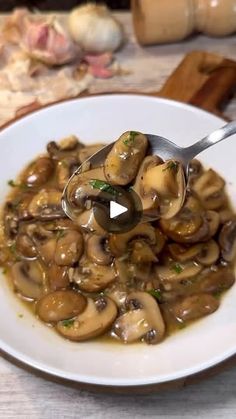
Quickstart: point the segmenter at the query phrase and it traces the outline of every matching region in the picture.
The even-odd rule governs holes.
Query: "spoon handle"
[[[216,130],[214,132],[200,140],[194,144],[184,149],[185,155],[189,162],[191,160],[200,153],[206,149],[231,136],[236,133],[236,121],[233,121]]]

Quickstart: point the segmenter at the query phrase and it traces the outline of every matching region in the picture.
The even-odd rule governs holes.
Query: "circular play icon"
[[[110,233],[124,233],[134,228],[140,221],[142,214],[142,204],[140,198],[131,188],[127,191],[121,187],[112,185],[106,182],[108,186],[105,191],[101,191],[98,195],[96,200],[93,203],[93,214],[98,224],[105,230]]]

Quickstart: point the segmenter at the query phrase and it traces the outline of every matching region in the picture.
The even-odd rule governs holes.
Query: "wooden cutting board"
[[[233,94],[236,89],[236,62],[217,55],[204,52],[196,51],[188,54],[168,79],[165,84],[159,92],[154,92],[153,95],[164,97],[188,103],[199,107],[215,114],[222,116],[222,110],[227,102]]]

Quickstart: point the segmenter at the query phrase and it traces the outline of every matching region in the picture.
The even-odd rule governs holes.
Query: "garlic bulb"
[[[103,5],[87,4],[74,9],[73,9],[69,15],[68,26],[69,31],[74,41],[78,43],[83,50],[90,53],[101,53],[116,50],[121,44],[123,40],[123,31],[121,26],[112,15],[107,7]]]

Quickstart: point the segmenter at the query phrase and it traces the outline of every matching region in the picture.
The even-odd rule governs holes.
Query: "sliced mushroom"
[[[128,290],[125,284],[119,283],[121,282],[117,282],[113,284],[106,289],[106,296],[107,296],[114,301],[118,308],[122,311],[124,308],[126,299],[128,295]]]
[[[111,283],[116,279],[116,275],[113,266],[98,265],[87,260],[82,260],[79,267],[74,269],[70,277],[71,281],[75,283],[79,288],[81,290],[87,292],[98,292],[103,290]]]
[[[131,251],[131,262],[135,263],[136,264],[153,262],[157,262],[157,258],[151,247],[145,241],[141,240],[136,240],[132,242]]]
[[[114,256],[122,256],[128,252],[129,242],[130,244],[133,240],[142,238],[148,243],[152,245],[156,245],[156,233],[155,228],[151,226],[152,225],[147,223],[138,224],[138,225],[127,233],[115,234],[110,234],[109,245],[111,251]]]
[[[51,158],[55,160],[60,160],[69,155],[72,155],[77,156],[78,151],[79,149],[84,147],[84,145],[78,141],[77,137],[73,135],[62,139],[59,144],[54,141],[49,142],[47,146],[47,150]]]
[[[173,263],[169,266],[165,266],[160,265],[156,266],[156,274],[167,290],[171,288],[171,283],[176,282],[180,282],[187,279],[192,278],[199,274],[202,270],[202,266],[194,262],[188,262],[185,264],[179,264]]]
[[[57,244],[57,240],[56,237],[53,237],[42,243],[37,245],[37,251],[39,255],[45,264],[47,265],[51,264],[54,260],[56,249]]]
[[[68,267],[62,267],[52,263],[48,268],[47,275],[48,273],[48,283],[49,281],[50,290],[53,291],[59,290],[65,288],[69,286],[69,280]]]
[[[110,187],[105,180],[103,169],[102,167],[82,172],[77,175],[73,177],[67,188],[67,201],[69,205],[70,210],[74,209],[73,210],[73,219],[76,216],[80,217],[87,210],[91,210],[94,201],[98,201],[101,193],[105,194],[104,185]],[[107,200],[110,200],[110,196],[111,195],[107,194]]]
[[[53,323],[73,317],[78,315],[83,312],[87,304],[86,298],[79,293],[72,290],[62,290],[50,293],[42,297],[37,303],[36,308],[36,312],[42,321],[49,323]]]
[[[173,240],[178,243],[196,243],[202,240],[206,235],[209,231],[208,223],[206,219],[204,210],[198,200],[194,197],[190,195],[187,198],[183,207],[179,213],[174,217],[170,220],[161,219],[159,223],[162,230],[167,236]]]
[[[28,259],[32,259],[36,258],[37,254],[37,250],[35,245],[30,236],[22,233],[18,235],[16,239],[16,247],[17,253],[18,253],[23,257]]]
[[[218,260],[220,252],[219,247],[215,240],[211,240],[203,244],[201,250],[196,258],[196,259],[199,263],[203,265],[210,266],[214,264]]]
[[[183,205],[185,196],[185,191],[186,187],[184,173],[181,164],[173,160],[169,160],[162,164],[149,168],[143,175],[143,186],[147,193],[153,191],[156,193],[159,203],[160,213],[160,217],[164,219],[169,219],[175,216],[179,212]]]
[[[222,206],[225,200],[225,196],[224,191],[225,182],[214,170],[210,169],[203,172],[194,182],[192,186],[192,190],[196,193],[198,197],[201,201],[206,209],[213,210],[217,209]]]
[[[29,205],[29,212],[31,216],[37,219],[42,220],[51,220],[66,217],[62,209],[61,202],[61,192],[53,189],[49,190],[50,189],[43,189],[34,196]]]
[[[113,184],[118,185],[126,185],[133,181],[138,171],[140,165],[145,155],[148,144],[148,141],[145,135],[138,132],[128,131],[121,135],[121,136],[115,143],[112,149],[108,155],[105,161],[104,168],[105,175],[107,180]]]
[[[56,327],[57,331],[65,337],[71,340],[76,341],[84,341],[101,335],[105,333],[111,326],[115,319],[117,315],[117,308],[115,304],[112,300],[107,297],[100,297],[95,301],[88,297],[87,306],[83,312],[79,315],[74,318],[70,321],[60,321]]]
[[[202,317],[210,314],[217,310],[219,306],[219,301],[210,294],[198,294],[191,296],[185,297],[174,303],[170,304],[169,309],[171,313],[177,321],[184,322],[195,320]]]
[[[76,223],[81,229],[86,231],[87,232],[94,233],[99,235],[103,235],[107,233],[106,232],[97,222],[94,216],[94,213],[92,208],[91,210],[87,210],[82,213],[83,214],[78,215],[76,219]]]
[[[82,234],[75,230],[66,230],[63,234],[57,241],[54,259],[56,264],[60,266],[71,266],[78,262],[83,252],[83,238]]]
[[[206,210],[206,219],[208,223],[208,226],[209,230],[207,234],[204,238],[204,240],[208,240],[213,237],[217,233],[220,223],[220,218],[218,212],[212,210],[208,210],[207,212]]]
[[[190,183],[202,174],[203,170],[203,166],[202,165],[197,159],[192,159],[189,165],[189,177]]]
[[[236,255],[236,218],[235,220],[234,218],[224,224],[220,232],[219,239],[219,243],[221,247],[221,252],[223,257],[226,261],[230,262],[234,260]]]
[[[11,270],[13,281],[16,291],[22,296],[31,299],[37,299],[41,298],[44,292],[45,275],[40,265],[37,261],[21,261],[16,263],[12,266]]]
[[[163,249],[165,245],[167,238],[159,228],[157,228],[155,229],[156,239],[156,244],[153,246],[152,247],[154,251],[154,252],[157,256]]]
[[[104,146],[105,148],[105,144],[97,143],[99,144],[95,144],[79,149],[78,153],[78,157],[80,164],[87,160],[88,159],[94,154],[101,150]]]
[[[157,194],[155,190],[145,187],[144,180],[144,174],[150,169],[164,162],[157,156],[146,156],[143,161],[141,165],[138,173],[136,177],[135,182],[132,188],[134,192],[138,194],[142,202],[143,216],[152,217],[157,217],[160,215],[159,202]]]
[[[148,343],[151,344],[159,343],[163,338],[165,333],[165,325],[158,305],[156,301],[152,296],[145,292],[134,291],[126,298],[126,305],[129,311],[117,318],[113,327],[113,335],[121,339],[124,343],[128,343],[143,339]]]
[[[231,268],[224,267],[220,267],[215,271],[210,271],[204,274],[201,279],[199,283],[200,284],[196,284],[196,287],[198,287],[198,291],[209,293],[214,293],[221,292],[229,288],[234,284],[235,280],[235,275]]]
[[[176,243],[172,243],[168,245],[168,249],[171,255],[176,261],[184,263],[195,259],[201,251],[203,244],[199,243],[194,245],[190,247],[187,247],[181,244]]]
[[[52,160],[48,157],[40,157],[29,165],[23,173],[20,178],[20,182],[25,185],[29,187],[38,187],[44,185],[50,178],[53,174],[54,170],[54,165]]]
[[[74,171],[78,168],[79,164],[77,158],[73,156],[68,156],[58,161],[56,168],[55,175],[57,183],[58,188],[62,191],[63,191],[70,177]]]
[[[171,254],[174,259],[180,262],[186,262],[192,260],[199,262],[200,264],[209,266],[215,263],[219,257],[219,246],[213,239],[205,243],[200,243],[186,248],[185,246],[175,243],[169,244],[168,248]]]
[[[108,251],[107,246],[107,236],[105,235],[99,235],[93,234],[87,239],[86,244],[86,252],[89,259],[93,262],[98,264],[99,265],[108,265],[110,264],[112,260],[112,256],[110,252]]]

